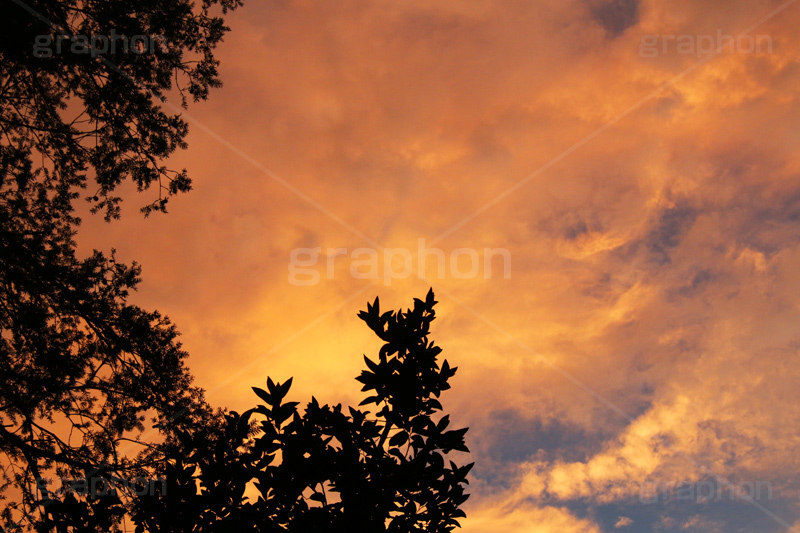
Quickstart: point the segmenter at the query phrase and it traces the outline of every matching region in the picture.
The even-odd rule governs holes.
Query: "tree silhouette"
[[[165,470],[166,486],[136,499],[132,513],[137,532],[295,531],[300,532],[447,532],[458,526],[457,518],[465,516],[459,507],[468,497],[463,490],[472,464],[457,466],[452,460],[446,465],[444,456],[452,450],[468,452],[463,440],[466,429],[448,430],[449,415],[435,417],[443,408],[438,398],[457,369],[436,361],[441,349],[427,339],[434,316],[434,292],[429,291],[424,301],[415,298],[413,310],[380,313],[378,298],[358,315],[385,342],[375,362],[365,356],[366,368],[357,379],[369,395],[359,405],[375,405],[378,412],[324,405],[313,397],[302,413],[297,402],[284,402],[292,382],[267,382],[267,389],[252,388],[263,403],[239,415],[236,411],[227,415],[225,427],[197,433],[181,432],[181,448],[175,449]]]
[[[166,112],[165,95],[176,95],[185,108],[188,99],[205,100],[210,88],[220,85],[213,51],[227,30],[221,17],[211,13],[215,7],[224,13],[241,5],[241,0],[205,0],[197,5],[187,0],[129,2],[122,0],[7,0],[0,3],[0,448],[4,454],[0,472],[0,489],[6,500],[0,519],[4,531],[34,527],[41,530],[107,531],[124,512],[119,491],[61,492],[56,477],[106,482],[148,474],[174,440],[174,430],[218,424],[219,418],[202,400],[201,390],[192,387],[175,329],[165,317],[129,304],[126,297],[139,281],[139,266],[118,263],[113,253],[78,258],[74,239],[80,220],[74,215],[73,202],[82,196],[108,219],[120,216],[120,198],[113,192],[124,181],[131,180],[140,191],[157,185],[158,197],[143,208],[144,213],[165,209],[168,197],[191,188],[186,172],[167,169],[161,161],[186,144],[187,125],[177,112]],[[156,36],[160,45],[147,53],[97,54],[98,50],[78,46],[85,37]],[[157,439],[140,435],[150,421],[158,424],[161,433]]]
[[[140,267],[118,263],[113,252],[77,256],[75,238],[80,221],[72,204],[82,197],[109,221],[121,215],[117,187],[130,180],[140,192],[156,186],[157,197],[142,208],[145,214],[165,210],[171,196],[191,189],[187,171],[167,169],[163,161],[184,145],[188,127],[176,109],[168,110],[166,95],[176,96],[184,108],[190,99],[202,101],[219,82],[214,50],[226,31],[222,15],[242,4],[241,0],[61,0],[6,0],[0,3],[0,450],[5,454],[0,464],[0,531],[87,532],[118,530],[123,517],[130,516],[139,531],[449,531],[457,525],[469,466],[445,465],[444,455],[453,450],[466,451],[463,429],[450,431],[438,399],[456,369],[436,363],[439,349],[427,340],[434,307],[433,293],[406,312],[380,313],[377,301],[359,316],[387,343],[358,378],[378,412],[321,405],[313,398],[301,414],[295,402],[283,402],[291,383],[267,382],[267,390],[255,389],[263,404],[243,414],[214,412],[192,382],[175,329],[166,317],[128,303],[128,295],[139,283]],[[158,46],[144,53],[103,54],[87,37],[158,36]],[[163,473],[166,484],[147,485],[148,479]]]
[[[210,12],[216,4],[224,14],[242,4],[242,0],[203,0],[197,7],[192,0],[141,0],[134,3],[124,0],[9,0],[0,4],[0,122],[3,138],[0,160],[4,176],[13,175],[21,188],[33,181],[48,185],[47,192],[65,203],[87,186],[87,173],[92,179],[93,190],[86,196],[96,210],[102,210],[108,218],[120,216],[120,198],[113,194],[118,185],[129,179],[142,191],[157,183],[159,197],[143,208],[146,213],[165,209],[169,196],[190,190],[191,182],[185,170],[167,169],[161,162],[179,148],[184,148],[188,127],[177,109],[165,110],[168,95],[178,98],[184,108],[190,98],[196,101],[206,99],[210,88],[221,86],[213,51],[228,30],[222,18]],[[133,45],[143,40],[151,46],[142,50]],[[109,44],[103,52],[100,43]]]

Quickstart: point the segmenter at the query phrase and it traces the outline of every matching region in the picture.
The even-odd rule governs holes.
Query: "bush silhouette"
[[[268,378],[266,389],[252,388],[262,403],[243,413],[230,412],[223,428],[196,433],[181,433],[181,446],[174,450],[164,474],[168,483],[164,489],[138,498],[132,514],[138,531],[197,532],[250,531],[447,532],[458,526],[457,518],[465,516],[459,506],[469,497],[463,492],[472,463],[461,467],[444,458],[452,450],[468,452],[463,439],[467,429],[448,429],[449,416],[436,416],[442,409],[439,394],[449,388],[448,380],[457,372],[444,360],[440,366],[437,360],[441,349],[427,339],[434,316],[434,292],[429,291],[425,300],[415,299],[413,310],[381,313],[378,299],[358,315],[385,342],[375,361],[365,356],[366,369],[357,378],[367,396],[359,406],[375,405],[376,412],[320,404],[313,396],[302,413],[297,402],[284,402],[292,382],[276,383]]]

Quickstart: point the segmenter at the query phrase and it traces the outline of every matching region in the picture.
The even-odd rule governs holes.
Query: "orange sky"
[[[117,248],[121,258],[142,263],[144,280],[134,302],[166,313],[178,324],[193,373],[213,404],[242,410],[257,401],[249,387],[294,376],[293,399],[358,402],[361,359],[380,345],[355,314],[377,295],[386,309],[408,305],[433,285],[440,303],[432,337],[459,371],[443,403],[457,424],[467,425],[474,469],[465,532],[746,531],[800,531],[800,409],[797,390],[800,343],[800,126],[800,2],[741,0],[460,0],[431,2],[419,0],[252,0],[230,18],[231,31],[219,51],[224,87],[190,109],[189,149],[170,160],[171,167],[188,167],[196,190],[171,202],[170,214],[141,219],[135,209],[151,199],[131,195],[120,222],[86,221],[81,242],[102,249]],[[742,486],[758,483],[772,490],[753,501],[664,497],[647,504],[643,490],[707,482],[716,476]],[[446,256],[445,279],[437,279],[434,257],[428,260],[426,278],[384,279],[383,248],[417,250],[420,238]],[[376,248],[380,262],[378,279],[355,279],[350,255],[340,255],[327,275],[327,248]],[[323,252],[312,267],[320,282],[303,286],[289,282],[292,249],[319,247]],[[734,48],[697,57],[710,39],[745,31],[771,46],[751,51],[741,36]],[[470,268],[465,254],[454,270],[448,260],[456,249],[474,249],[481,260],[478,277],[457,276]],[[482,260],[485,248],[508,250],[511,275],[506,279],[498,256],[487,280]]]

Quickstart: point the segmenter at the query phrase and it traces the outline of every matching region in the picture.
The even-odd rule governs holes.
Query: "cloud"
[[[614,527],[617,528],[621,528],[626,527],[632,524],[634,522],[631,518],[622,516],[619,519],[615,524]]]
[[[606,31],[612,37],[616,37],[620,35],[627,29],[633,26],[638,22],[639,8],[639,0],[602,0],[594,2],[591,8],[592,14],[594,18]]]
[[[496,507],[472,510],[468,518],[461,521],[463,533],[492,533],[498,531],[513,533],[520,533],[532,531],[539,533],[600,533],[598,526],[589,520],[577,518],[564,509],[552,507],[537,507],[529,505],[508,510]]]
[[[87,220],[80,239],[144,264],[144,281],[135,301],[169,313],[183,333],[192,369],[212,400],[237,409],[252,402],[249,386],[294,375],[296,400],[357,401],[360,358],[379,346],[354,315],[378,294],[386,308],[405,306],[435,283],[440,303],[432,337],[459,371],[443,401],[456,424],[467,425],[475,462],[468,526],[474,531],[612,530],[621,517],[673,531],[702,513],[636,506],[643,483],[674,485],[712,473],[733,479],[770,481],[780,501],[799,502],[796,429],[800,421],[796,398],[800,285],[800,167],[796,158],[800,45],[794,35],[800,13],[792,7],[753,31],[773,38],[773,53],[721,55],[686,72],[699,58],[670,49],[651,58],[639,54],[644,36],[734,34],[762,17],[771,6],[756,2],[677,1],[424,2],[347,0],[340,2],[272,2],[247,6],[232,17],[233,30],[220,50],[225,87],[192,112],[206,125],[259,163],[253,165],[194,127],[188,152],[177,157],[173,166],[190,168],[197,190],[175,202],[170,216],[139,221],[133,211],[113,226]],[[351,278],[341,265],[314,287],[290,285],[287,264],[293,248],[406,247],[415,252],[420,238],[433,243],[447,253],[462,247],[509,249],[512,279],[409,279],[385,284]],[[799,511],[789,504],[776,510],[791,522]],[[696,527],[730,527],[722,515]],[[771,518],[750,506],[742,515]]]

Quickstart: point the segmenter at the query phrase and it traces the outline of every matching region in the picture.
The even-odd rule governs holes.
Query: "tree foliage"
[[[70,196],[78,188],[87,187],[87,174],[94,183],[86,198],[109,217],[118,217],[120,198],[113,194],[118,185],[129,179],[142,191],[156,182],[159,197],[144,208],[145,212],[164,210],[169,196],[190,189],[191,182],[185,170],[170,170],[161,162],[178,148],[184,148],[188,125],[176,110],[165,111],[166,96],[176,97],[185,108],[187,101],[206,99],[210,88],[221,86],[214,51],[227,29],[222,18],[212,14],[212,7],[219,6],[224,13],[241,5],[242,0],[202,0],[198,6],[192,0],[64,0],[8,0],[1,3],[0,22],[0,126],[4,140],[0,155],[3,175],[13,175],[22,188],[33,179],[50,185],[49,192]],[[131,40],[135,35],[158,40],[158,46],[136,54],[130,47],[127,53],[94,53],[78,45],[89,38],[119,41],[121,35]],[[49,57],[37,52],[37,43],[49,42]]]
[[[142,438],[148,415],[173,427],[189,427],[201,421],[207,423],[214,418],[204,406],[200,390],[193,388],[174,326],[157,312],[148,312],[126,302],[129,290],[138,283],[139,267],[121,264],[97,251],[85,260],[76,258],[69,228],[62,220],[14,213],[15,202],[1,203],[0,216],[0,354],[0,446],[8,461],[3,466],[4,485],[13,485],[22,498],[18,506],[6,507],[3,517],[7,530],[24,515],[40,526],[62,522],[61,505],[50,505],[61,484],[32,486],[30,482],[46,478],[129,477],[142,475],[142,468],[156,461],[160,452]],[[72,506],[93,517],[92,509],[110,505],[111,496],[95,501],[75,502]],[[110,526],[111,516],[99,519],[98,526]],[[34,520],[32,512],[42,505],[43,516]],[[67,513],[85,525],[74,511]]]
[[[456,372],[445,359],[440,365],[437,359],[441,349],[427,339],[434,316],[434,296],[431,290],[424,301],[415,298],[413,310],[380,313],[378,299],[358,316],[385,342],[375,362],[365,356],[366,368],[357,379],[368,395],[359,405],[375,405],[376,412],[323,404],[313,397],[301,413],[297,402],[284,401],[293,380],[277,383],[268,378],[266,389],[252,388],[263,403],[241,414],[231,412],[221,432],[181,433],[182,448],[176,449],[165,472],[167,486],[136,499],[133,514],[137,532],[215,532],[238,531],[281,532],[447,532],[458,526],[457,518],[465,516],[459,506],[469,497],[463,492],[471,465],[459,466],[444,457],[451,451],[468,452],[463,439],[467,429],[449,429],[449,415],[441,416],[440,393],[450,387],[448,381]]]
[[[140,267],[118,263],[113,252],[77,257],[75,237],[80,221],[74,214],[74,202],[83,197],[109,220],[120,215],[120,197],[114,192],[126,179],[142,191],[156,184],[159,196],[144,207],[145,213],[165,209],[168,197],[191,188],[187,172],[168,169],[162,161],[183,145],[188,126],[176,109],[168,110],[165,98],[172,95],[185,107],[189,99],[202,100],[220,83],[213,51],[227,30],[220,15],[240,5],[241,0],[181,0],[128,2],[123,0],[6,0],[0,3],[0,448],[4,455],[0,468],[0,494],[7,499],[0,520],[6,532],[33,526],[40,530],[106,531],[113,528],[123,512],[123,495],[113,491],[101,495],[60,493],[57,478],[125,479],[148,473],[162,458],[178,428],[213,426],[218,417],[203,403],[201,391],[193,387],[175,329],[166,317],[128,303],[128,297],[139,281]],[[103,56],[71,48],[83,36],[113,36],[158,36],[162,44],[151,53],[117,53]],[[36,45],[61,40],[63,49],[37,55]],[[157,423],[161,435],[141,435],[149,423]]]

